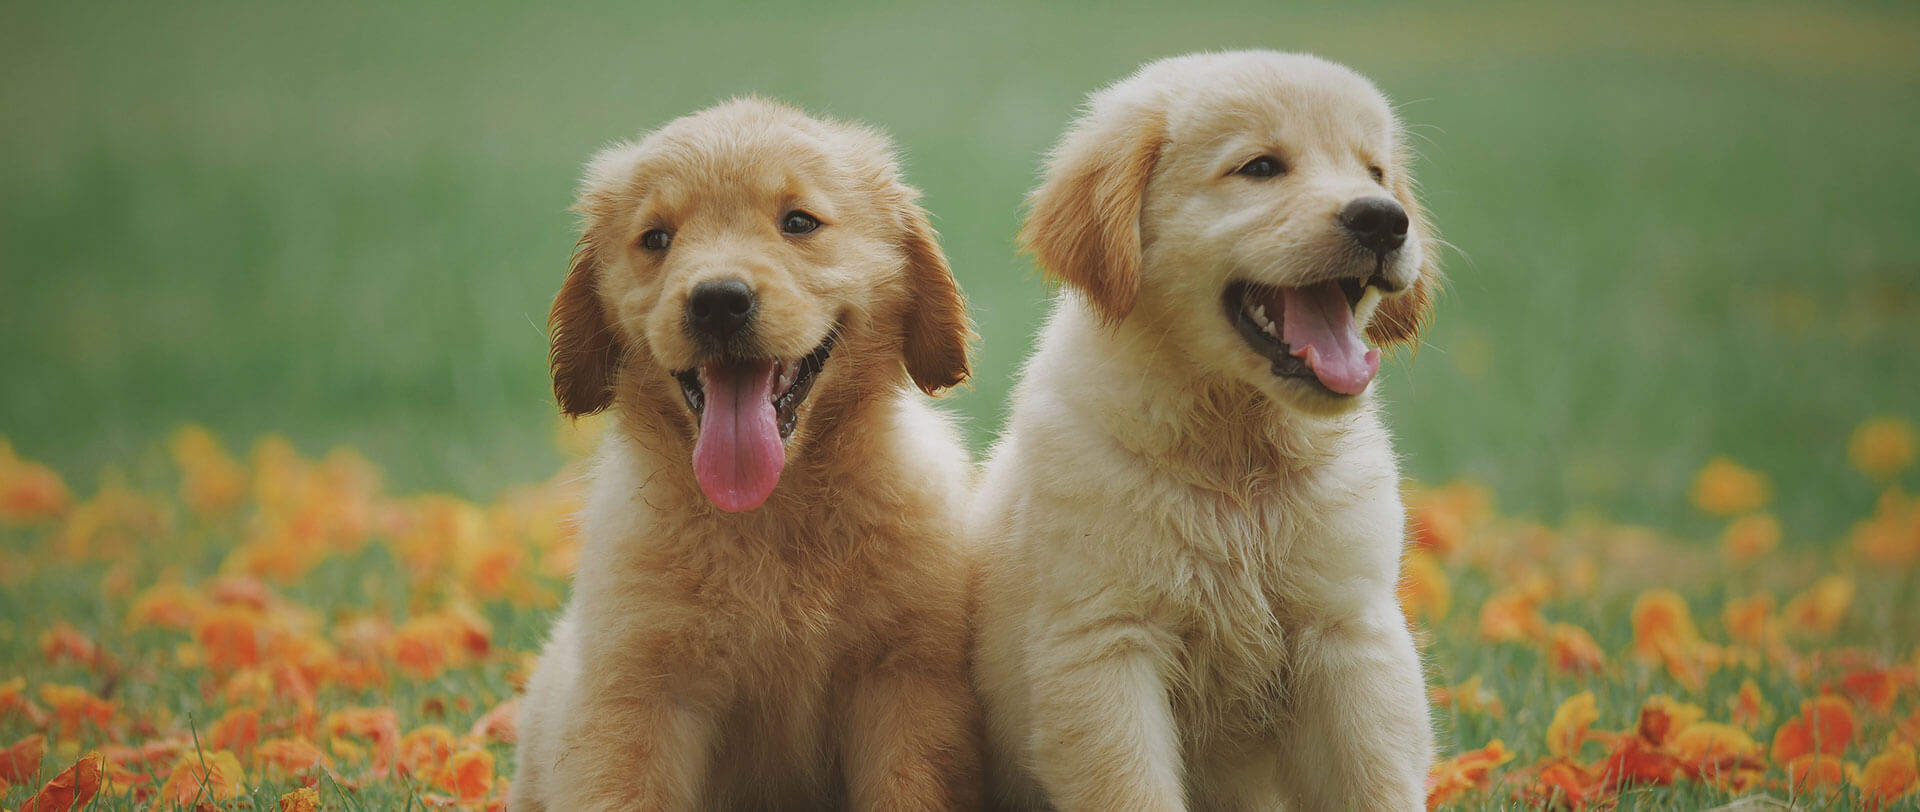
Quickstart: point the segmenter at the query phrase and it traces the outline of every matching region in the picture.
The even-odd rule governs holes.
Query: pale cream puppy
[[[966,308],[915,191],[903,184],[886,138],[867,128],[813,119],[784,106],[744,99],[676,120],[641,140],[605,149],[589,163],[578,203],[586,228],[552,312],[552,374],[561,409],[572,416],[613,409],[581,518],[582,552],[571,599],[542,654],[523,701],[510,809],[516,812],[691,809],[966,810],[979,805],[978,709],[967,677],[969,555],[960,529],[971,467],[955,430],[922,395],[957,384],[968,375]]]
[[[1421,810],[1433,746],[1419,656],[1395,597],[1405,524],[1395,458],[1370,390],[1379,354],[1365,344],[1411,342],[1428,309],[1436,244],[1413,195],[1403,132],[1382,94],[1354,71],[1310,56],[1257,51],[1192,55],[1159,61],[1095,95],[1053,152],[1021,237],[1046,270],[1066,283],[1015,393],[1010,417],[970,516],[970,531],[988,545],[974,672],[988,716],[990,800],[1009,808],[1077,810]]]

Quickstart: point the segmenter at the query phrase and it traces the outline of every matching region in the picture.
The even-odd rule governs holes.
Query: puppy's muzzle
[[[1340,224],[1350,237],[1363,247],[1381,256],[1398,249],[1406,242],[1410,221],[1406,210],[1396,201],[1383,197],[1364,197],[1350,201],[1339,213]]]
[[[692,336],[716,348],[727,347],[734,343],[734,339],[749,330],[758,312],[757,298],[751,288],[739,279],[728,278],[700,282],[688,297],[685,325]]]

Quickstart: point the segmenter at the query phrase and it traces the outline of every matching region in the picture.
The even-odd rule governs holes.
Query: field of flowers
[[[238,456],[207,430],[189,427],[83,492],[0,443],[0,807],[17,812],[81,809],[366,810],[503,807],[511,771],[515,697],[576,559],[568,519],[577,499],[573,469],[481,504],[449,496],[386,494],[376,465],[349,448],[307,459],[283,438],[263,437]],[[1689,496],[1698,510],[1726,520],[1719,539],[1681,539],[1661,530],[1582,518],[1554,528],[1497,513],[1485,489],[1466,482],[1412,492],[1415,535],[1403,588],[1404,608],[1424,638],[1444,757],[1429,782],[1430,808],[1704,809],[1741,801],[1737,808],[1915,808],[1920,795],[1920,605],[1920,502],[1901,487],[1915,457],[1915,430],[1901,419],[1863,423],[1847,448],[1861,490],[1880,494],[1873,513],[1837,521],[1828,540],[1787,538],[1769,512],[1769,476],[1728,459],[1704,460]],[[592,427],[563,428],[559,441],[577,455]]]

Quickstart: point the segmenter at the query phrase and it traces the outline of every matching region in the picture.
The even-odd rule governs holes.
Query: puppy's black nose
[[[757,303],[751,289],[741,280],[729,278],[702,282],[693,289],[687,303],[687,323],[692,333],[716,340],[725,340],[744,329],[752,320],[757,311]]]
[[[1409,218],[1404,208],[1394,200],[1383,197],[1367,197],[1352,200],[1340,211],[1339,220],[1346,231],[1361,245],[1377,253],[1386,253],[1397,249],[1403,245],[1409,228]]]

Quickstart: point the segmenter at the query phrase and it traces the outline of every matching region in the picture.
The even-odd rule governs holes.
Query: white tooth
[[[1280,338],[1278,330],[1275,324],[1271,322],[1267,322],[1262,326],[1263,332],[1276,339]]]
[[[1355,321],[1364,326],[1369,322],[1383,296],[1382,289],[1374,285],[1367,285],[1355,307]]]
[[[1265,325],[1269,323],[1265,310],[1264,305],[1256,305],[1253,310],[1253,317],[1257,324]]]

